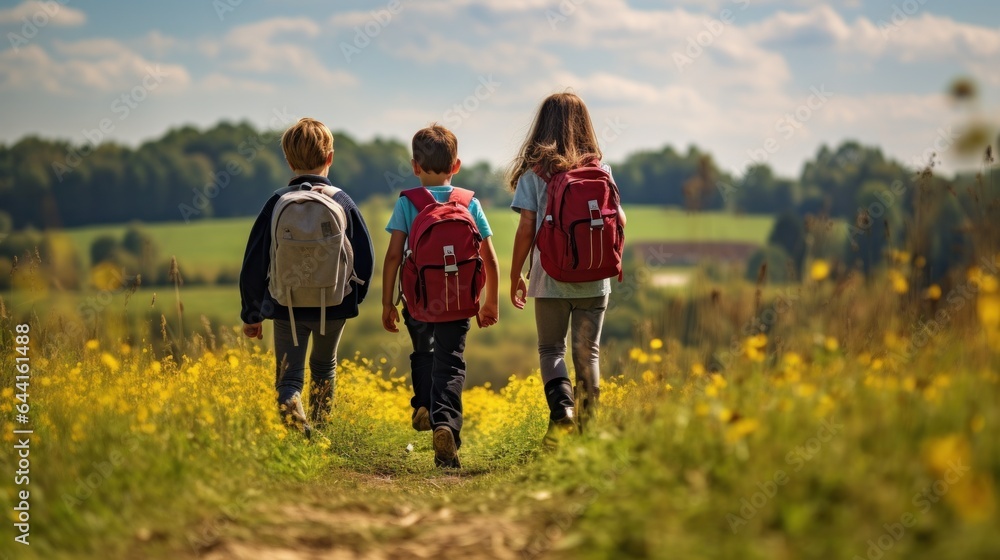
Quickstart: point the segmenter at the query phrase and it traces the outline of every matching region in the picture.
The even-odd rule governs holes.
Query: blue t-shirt
[[[540,263],[540,254],[536,247],[528,281],[527,297],[573,299],[605,296],[611,293],[611,284],[610,279],[588,282],[561,282],[554,279],[545,272]],[[528,170],[519,178],[511,205],[512,209],[520,214],[521,209],[536,212],[536,232],[542,225],[547,205],[547,184],[534,171]],[[603,167],[610,173],[610,166],[604,163]]]
[[[401,231],[409,235],[412,223],[419,212],[410,200],[404,197],[398,197],[393,212],[385,229],[390,233],[394,231]],[[492,231],[479,201],[473,197],[469,207],[469,211],[473,218],[481,235],[485,239],[492,236]],[[436,186],[427,188],[438,202],[447,202],[454,187],[450,186]]]

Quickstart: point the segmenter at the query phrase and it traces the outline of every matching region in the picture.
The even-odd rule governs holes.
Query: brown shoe
[[[429,431],[432,429],[429,410],[425,407],[419,407],[412,412],[412,425],[413,429],[419,432],[425,431]]]
[[[433,446],[435,453],[435,466],[442,468],[461,468],[457,447],[453,433],[449,427],[445,426],[440,426],[434,429],[433,438]]]

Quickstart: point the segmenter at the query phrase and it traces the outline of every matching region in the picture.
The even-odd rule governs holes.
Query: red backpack
[[[622,255],[624,244],[624,227],[619,216],[620,200],[619,191],[608,172],[596,161],[584,166],[554,175],[547,182],[547,199],[546,214],[536,239],[542,267],[548,275],[559,282],[589,282],[614,277],[622,280]]]
[[[454,188],[447,202],[439,203],[425,187],[403,190],[400,195],[413,203],[418,212],[411,226],[408,240],[409,250],[402,264],[401,289],[408,313],[418,321],[434,323],[470,318],[478,314],[480,294],[486,281],[483,262],[480,256],[481,235],[469,210],[473,195],[472,191]]]

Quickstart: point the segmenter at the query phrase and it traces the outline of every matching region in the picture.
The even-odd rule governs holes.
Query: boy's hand
[[[263,331],[262,327],[262,323],[257,323],[253,324],[243,324],[243,333],[249,338],[253,338],[262,339],[262,335]]]
[[[524,309],[526,302],[526,283],[522,275],[518,275],[516,279],[512,278],[510,296],[512,304],[518,309]]]
[[[477,325],[482,328],[486,328],[496,324],[499,320],[499,307],[497,302],[493,301],[487,301],[485,305],[482,306],[477,316]]]
[[[385,330],[395,333],[400,331],[396,325],[399,320],[399,315],[395,305],[383,305],[382,318],[382,324]]]

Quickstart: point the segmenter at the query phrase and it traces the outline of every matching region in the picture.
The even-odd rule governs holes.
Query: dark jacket
[[[275,192],[266,202],[252,227],[247,244],[240,276],[241,318],[244,323],[251,324],[258,323],[265,319],[289,320],[288,308],[277,303],[271,296],[268,289],[268,274],[270,263],[272,213],[278,198],[291,189],[285,187]],[[358,316],[358,307],[368,292],[374,268],[374,251],[368,229],[357,206],[346,192],[340,191],[332,199],[342,206],[350,223],[349,241],[354,249],[354,272],[365,284],[353,284],[352,290],[340,305],[327,307],[326,320],[346,319]],[[320,321],[320,307],[295,307],[296,321]],[[297,176],[289,182],[289,187],[305,183],[333,185],[326,177],[311,175]]]

